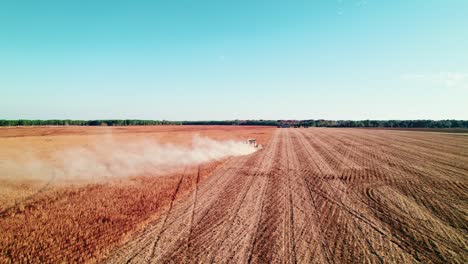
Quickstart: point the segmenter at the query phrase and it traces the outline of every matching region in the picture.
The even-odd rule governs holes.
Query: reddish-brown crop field
[[[264,127],[174,126],[159,126],[155,127],[134,127],[112,128],[90,127],[58,127],[14,128],[0,129],[0,262],[72,262],[95,261],[103,257],[109,249],[125,240],[127,236],[158,215],[160,211],[171,206],[173,201],[185,196],[210,175],[214,169],[223,164],[224,160],[218,160],[196,166],[187,166],[162,172],[153,167],[145,168],[136,175],[96,181],[88,179],[55,179],[47,173],[51,170],[43,170],[33,177],[26,177],[16,171],[29,172],[17,167],[3,166],[2,161],[16,160],[24,163],[31,157],[52,164],[56,163],[53,153],[60,150],[93,145],[107,139],[111,134],[113,142],[124,143],[150,139],[167,144],[182,145],[189,145],[194,135],[199,135],[219,140],[243,140],[254,137],[261,143],[267,142],[273,129]]]
[[[186,144],[194,132],[219,139],[256,137],[264,147],[252,154],[228,158],[193,167],[179,168],[161,176],[149,168],[139,175],[90,184],[79,183],[73,184],[57,183],[32,196],[27,190],[37,182],[16,183],[11,179],[4,180],[9,191],[2,192],[2,198],[8,206],[2,207],[0,218],[0,260],[6,262],[45,262],[168,263],[246,263],[466,263],[468,259],[467,241],[468,219],[468,136],[447,133],[408,132],[385,130],[344,129],[321,128],[277,129],[257,127],[162,127],[158,128],[109,128],[119,141],[131,141],[141,137],[156,137],[167,142]],[[107,133],[99,128],[52,128],[48,134],[48,128],[22,129],[0,130],[2,158],[16,157],[16,150],[30,146],[47,160],[50,150],[74,144],[82,145]],[[23,196],[14,193],[20,189]]]

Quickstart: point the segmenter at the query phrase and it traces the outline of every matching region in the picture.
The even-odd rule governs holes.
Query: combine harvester
[[[256,148],[261,149],[262,147],[262,145],[259,145],[256,140],[255,138],[249,138],[251,139],[246,139],[248,140],[244,143],[254,146]]]

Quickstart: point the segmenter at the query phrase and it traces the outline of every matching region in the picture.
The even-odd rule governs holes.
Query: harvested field
[[[201,163],[197,166],[186,166],[163,171],[149,163],[140,163],[145,166],[136,170],[137,174],[126,177],[100,177],[103,175],[91,175],[82,179],[59,178],[48,174],[57,162],[55,152],[65,149],[90,148],[105,141],[112,137],[112,146],[138,142],[143,139],[147,142],[152,140],[176,146],[189,146],[195,134],[217,140],[244,140],[255,136],[260,143],[267,142],[273,129],[260,127],[174,126],[153,127],[105,128],[72,127],[66,128],[62,127],[16,128],[0,129],[0,263],[21,260],[32,262],[72,262],[95,261],[102,258],[109,249],[125,240],[128,235],[142,227],[146,222],[158,216],[159,211],[172,206],[172,202],[185,196],[209,176],[214,169],[223,164],[224,159]],[[18,166],[5,166],[13,161],[20,165],[26,163],[32,157],[42,165],[31,170],[26,170]],[[94,154],[92,158],[110,160]],[[113,153],[97,153],[105,156]],[[34,177],[29,176],[24,173],[32,173]]]
[[[463,134],[468,135],[468,129],[464,128],[364,128],[374,130],[374,129],[379,130],[384,130],[403,131],[422,132],[444,133],[452,133]]]
[[[429,263],[466,262],[468,163],[468,138],[450,135],[345,129],[278,129],[265,149],[248,156],[231,159],[219,168],[186,199],[177,201],[162,217],[151,222],[122,246],[110,254],[105,262],[112,263],[151,261],[155,263],[172,262],[215,262],[346,263],[406,263],[420,262]]]
[[[0,260],[9,261],[29,260],[35,262],[80,261],[95,261],[109,263],[167,263],[219,262],[242,263],[246,262],[305,263],[466,263],[468,259],[467,249],[468,211],[468,136],[437,133],[417,133],[381,130],[314,128],[310,129],[225,128],[208,128],[203,133],[211,133],[213,137],[230,138],[257,137],[265,147],[253,154],[225,159],[194,168],[187,168],[164,177],[151,177],[151,168],[143,175],[111,182],[73,187],[56,187],[23,204],[17,204],[0,215]],[[12,146],[20,142],[10,142],[5,138],[1,144]],[[13,131],[8,131],[9,138],[18,138]],[[58,138],[69,136],[56,131]],[[124,133],[122,138],[135,138]]]

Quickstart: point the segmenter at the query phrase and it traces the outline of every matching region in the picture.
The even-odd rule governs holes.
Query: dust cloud
[[[220,141],[205,137],[194,136],[190,146],[184,146],[164,143],[148,140],[142,140],[130,142],[120,142],[115,139],[108,137],[100,142],[96,142],[90,145],[71,149],[59,150],[52,154],[52,161],[40,159],[31,154],[24,153],[21,160],[0,160],[0,179],[17,180],[36,180],[91,181],[97,181],[108,178],[123,177],[141,175],[158,175],[170,170],[187,166],[195,166],[203,163],[222,159],[231,156],[247,155],[256,152],[256,148],[241,141]]]

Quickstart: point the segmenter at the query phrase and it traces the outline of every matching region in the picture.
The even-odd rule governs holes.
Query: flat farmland
[[[111,181],[72,186],[59,182],[30,199],[11,202],[13,190],[1,197],[11,205],[3,207],[0,219],[0,256],[3,261],[59,262],[66,261],[116,263],[251,263],[467,263],[468,167],[468,135],[377,130],[320,128],[276,129],[257,127],[246,128],[238,127],[190,127],[186,133],[174,127],[160,132],[146,128],[133,132],[128,128],[113,131],[114,140],[120,142],[133,141],[140,137],[165,137],[167,142],[189,144],[192,133],[199,133],[219,140],[257,138],[264,147],[252,153],[225,158],[195,166],[181,166],[160,176],[152,166],[138,171],[139,175],[120,177]],[[74,138],[79,146],[109,133],[97,128],[74,128],[84,134],[72,136],[55,127],[56,132],[42,131],[36,136],[29,131],[5,130],[1,143],[3,159],[17,155],[16,149],[22,149],[33,142],[48,139],[62,147]],[[15,185],[14,180],[5,177],[4,182],[22,190],[36,182]],[[36,154],[53,163],[50,153],[56,146]]]
[[[175,200],[185,196],[210,175],[212,171],[230,157],[207,156],[207,151],[224,151],[218,145],[212,146],[211,142],[239,141],[254,137],[261,143],[267,142],[274,129],[265,127],[171,126],[148,127],[20,127],[0,129],[0,262],[95,262],[105,256],[109,249],[125,240],[127,236],[155,217]],[[199,153],[189,150],[194,141],[194,137],[207,138],[200,147],[204,150],[201,156],[191,157]],[[74,169],[64,168],[80,165]],[[169,162],[172,166],[162,166]]]
[[[421,132],[441,133],[454,133],[468,135],[468,129],[464,128],[365,128],[363,129],[376,130],[387,130],[402,131]]]
[[[350,129],[280,129],[276,130],[265,148],[251,155],[232,159],[219,168],[186,199],[178,201],[160,218],[153,221],[105,259],[109,263],[173,262],[204,263],[213,262],[252,263],[383,263],[444,263],[451,262],[466,263],[468,162],[468,138],[464,136]]]

